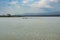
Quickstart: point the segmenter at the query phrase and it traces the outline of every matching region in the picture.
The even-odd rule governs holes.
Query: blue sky
[[[35,12],[35,14],[40,13],[52,12],[56,11],[60,11],[60,0],[0,0],[0,14],[8,14],[6,13],[15,14],[23,14],[27,13],[30,14],[30,13],[34,14]]]

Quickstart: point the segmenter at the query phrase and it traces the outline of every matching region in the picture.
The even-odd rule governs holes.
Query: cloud
[[[9,2],[10,8],[12,6],[18,8],[16,9],[20,8],[20,7],[18,3],[18,1],[11,1],[13,2]]]
[[[47,8],[52,8],[52,6],[48,4],[46,0],[41,0],[37,2],[34,2],[31,6],[31,7],[40,8],[46,7]]]
[[[58,2],[58,0],[50,0],[48,1],[54,2]]]
[[[47,1],[48,0],[41,0],[37,1],[31,0],[22,0],[22,4],[20,5],[27,6],[28,6],[32,8],[34,7],[35,8],[53,8],[53,6],[49,5]],[[16,5],[19,3],[17,1],[13,1],[8,4],[13,5],[15,5],[19,7],[19,5]],[[57,1],[55,0],[49,0],[50,2],[53,1]]]
[[[24,3],[24,4],[29,2],[27,1],[29,0],[23,0],[22,3]]]
[[[13,1],[11,2],[8,3],[12,5],[19,3],[16,1]]]
[[[22,0],[22,3],[24,4],[28,3],[26,4],[29,4],[33,1],[35,0]]]
[[[54,8],[54,7],[50,5],[47,5],[44,7],[49,8]]]
[[[9,5],[3,8],[2,9],[1,14],[3,11],[3,14],[8,14],[6,13],[13,14],[19,14],[17,13],[21,11],[20,8],[21,10],[19,3],[18,5],[18,1],[11,1],[7,3]]]
[[[38,0],[38,1],[37,0],[22,0],[21,2],[17,0],[12,0],[13,1],[7,2],[7,4],[4,6],[4,8],[1,9],[5,10],[5,11],[2,11],[3,13],[7,13],[7,12],[11,14],[25,14],[25,13],[41,13],[41,12],[43,13],[47,11],[48,12],[48,11],[55,11],[55,10],[60,10],[60,6],[59,5],[60,5],[60,3],[58,1],[60,1],[60,0]],[[9,4],[8,8],[6,5]],[[4,8],[6,8],[4,9]],[[4,3],[4,2],[3,2]],[[6,7],[5,6],[6,6]],[[0,8],[1,8],[1,7]]]

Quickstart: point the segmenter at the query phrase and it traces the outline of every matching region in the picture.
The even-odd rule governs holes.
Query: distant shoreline
[[[22,16],[18,15],[20,16],[16,15],[12,16],[11,15],[9,16],[0,16],[1,17],[60,17],[60,15],[20,15]]]

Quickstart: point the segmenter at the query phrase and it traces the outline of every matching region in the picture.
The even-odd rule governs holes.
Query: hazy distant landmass
[[[37,14],[31,13],[27,13],[23,16],[60,16],[60,11],[56,11],[58,12],[54,12],[44,13],[35,13]]]
[[[58,12],[52,12],[40,13],[27,13],[23,15],[60,15],[60,11],[56,11]]]
[[[44,16],[42,17],[49,16],[60,16],[60,12],[58,11],[59,12],[55,12],[45,13],[35,13],[37,14],[31,13],[26,13],[23,15],[13,15],[9,14],[5,15],[0,15],[0,17],[37,17],[41,16],[39,17]]]

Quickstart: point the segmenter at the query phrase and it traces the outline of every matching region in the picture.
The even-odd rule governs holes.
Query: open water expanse
[[[60,17],[0,17],[0,40],[60,40]]]

